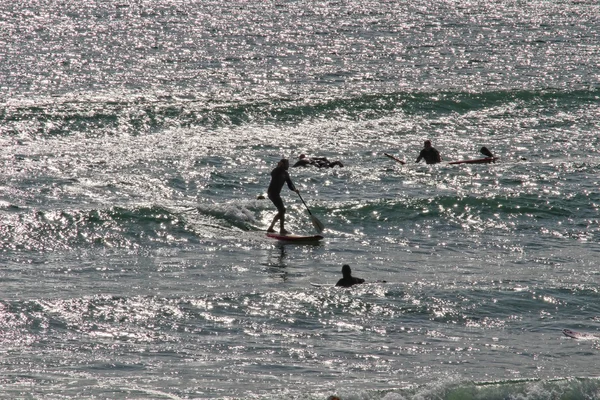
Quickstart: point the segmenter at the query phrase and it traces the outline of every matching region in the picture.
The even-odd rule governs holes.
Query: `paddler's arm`
[[[286,182],[289,189],[297,193],[299,193],[299,190],[297,189],[296,188],[291,180],[289,173],[288,174],[286,170]]]

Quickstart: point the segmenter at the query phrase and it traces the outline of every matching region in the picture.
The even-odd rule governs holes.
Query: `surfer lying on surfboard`
[[[298,161],[292,166],[293,168],[298,167],[315,166],[319,168],[332,168],[336,166],[343,167],[343,165],[340,161],[336,161],[330,162],[327,158],[323,157],[314,157],[308,158],[305,154],[301,154]]]

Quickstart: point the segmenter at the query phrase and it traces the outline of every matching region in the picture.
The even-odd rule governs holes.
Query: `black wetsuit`
[[[425,159],[426,163],[429,164],[435,164],[441,162],[441,158],[440,154],[438,150],[432,147],[428,147],[430,148],[426,148],[422,149],[416,161],[418,163],[421,159]]]
[[[336,166],[343,167],[343,164],[339,161],[330,162],[328,159],[323,157],[324,158],[303,158],[297,161],[292,167],[304,167],[312,165],[321,168],[332,168]]]
[[[280,194],[284,184],[288,183],[287,184],[290,190],[295,191],[296,189],[292,182],[288,172],[283,166],[278,166],[272,170],[271,175],[271,181],[267,191],[269,198],[277,208],[278,212],[281,214],[285,214],[285,208],[282,200]]]
[[[303,158],[299,160],[292,166],[293,168],[298,167],[305,167],[311,165],[312,165],[312,163],[310,159],[307,158]]]
[[[356,284],[360,284],[365,282],[365,280],[363,279],[350,276],[351,277],[345,277],[339,280],[336,284],[336,286],[343,287],[350,287]]]

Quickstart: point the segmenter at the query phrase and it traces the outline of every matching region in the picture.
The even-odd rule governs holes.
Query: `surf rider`
[[[298,167],[315,166],[319,168],[332,168],[336,166],[343,167],[343,164],[339,161],[330,162],[327,158],[323,157],[314,157],[308,158],[305,154],[301,154],[298,158],[300,159],[291,167]]]
[[[424,147],[421,151],[416,161],[417,164],[421,159],[425,159],[426,164],[435,164],[441,162],[441,157],[439,151],[433,147],[430,140],[426,140],[424,143]]]
[[[299,193],[292,182],[288,172],[289,166],[289,161],[286,159],[281,159],[276,166],[271,172],[271,180],[267,192],[269,198],[277,208],[278,212],[273,219],[271,224],[266,232],[275,232],[274,227],[275,224],[279,219],[280,223],[280,234],[285,235],[290,233],[284,229],[286,208],[280,195],[283,185],[287,183],[288,188],[293,191]]]
[[[343,264],[342,270],[343,278],[339,280],[336,284],[336,286],[343,287],[350,287],[356,284],[360,284],[365,282],[365,280],[360,278],[353,277],[351,273],[351,269],[349,265],[345,264],[344,266]]]

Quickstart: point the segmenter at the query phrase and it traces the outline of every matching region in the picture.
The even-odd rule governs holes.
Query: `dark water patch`
[[[587,108],[598,101],[600,89],[586,91],[582,90],[566,91],[551,90],[537,91],[498,91],[478,93],[460,92],[409,92],[370,94],[353,97],[322,100],[283,98],[238,102],[166,97],[155,99],[138,98],[119,100],[88,99],[88,101],[76,101],[66,98],[59,98],[33,105],[13,103],[5,103],[0,108],[1,133],[8,135],[29,135],[35,137],[82,135],[92,137],[147,134],[170,128],[182,128],[205,127],[211,129],[228,126],[240,126],[254,123],[273,124],[296,124],[306,120],[371,120],[399,113],[440,117],[450,113],[463,114],[486,109],[490,111],[490,118],[510,118],[525,111],[529,113],[534,110],[541,115],[553,115],[567,109]],[[492,110],[500,108],[511,115],[502,115]]]
[[[135,248],[155,242],[160,242],[166,245],[181,241],[195,241],[195,236],[187,224],[182,214],[159,207],[142,207],[130,208],[114,207],[109,209],[101,210],[34,211],[11,213],[0,233],[0,239],[5,247],[17,250],[43,250],[48,251],[92,247],[110,247]]]
[[[581,400],[594,398],[600,389],[600,381],[596,378],[581,377],[583,378],[561,378],[544,380],[540,379],[506,380],[501,380],[489,382],[472,382],[450,383],[435,386],[434,390],[425,392],[425,388],[406,392],[407,399],[416,399],[428,394],[440,400],[497,400],[518,398],[525,400],[546,400],[551,398],[558,400]]]
[[[449,400],[505,400],[510,399],[533,400],[587,400],[596,398],[600,387],[600,381],[594,377],[571,377],[548,379],[500,379],[492,381],[470,381],[453,379],[449,377],[435,380],[425,385],[405,384],[405,388],[378,390],[369,390],[358,395],[342,388],[335,392],[340,398],[353,398],[375,400],[396,399],[411,400],[426,399]]]
[[[490,197],[468,196],[461,195],[453,196],[439,196],[420,199],[416,198],[393,200],[384,200],[344,205],[331,212],[333,217],[342,218],[354,225],[360,224],[366,226],[373,224],[384,224],[393,226],[433,221],[441,223],[461,224],[470,221],[494,221],[500,223],[510,220],[522,227],[545,223],[549,221],[553,224],[562,219],[573,218],[581,218],[581,213],[587,214],[585,209],[572,209],[564,199],[557,198],[552,200],[532,194],[518,194],[513,196],[497,195]],[[316,208],[312,211],[323,215],[324,210]],[[587,200],[583,199],[584,205],[588,205]]]
[[[181,297],[99,295],[65,299],[44,299],[6,302],[0,303],[0,326],[7,331],[25,331],[31,335],[63,336],[72,333],[130,341],[165,340],[170,341],[188,333],[207,335],[236,332],[280,336],[295,335],[312,336],[323,334],[323,329],[344,321],[363,330],[368,329],[370,323],[377,323],[390,332],[399,332],[396,324],[418,327],[432,326],[429,323],[448,324],[480,330],[499,329],[523,329],[525,322],[533,320],[536,326],[543,320],[563,321],[573,314],[580,314],[587,327],[595,324],[589,317],[597,311],[597,307],[584,309],[572,298],[577,295],[583,301],[597,301],[598,292],[587,292],[583,297],[569,288],[559,289],[529,288],[521,290],[507,290],[500,287],[476,287],[469,289],[461,285],[443,287],[414,287],[383,283],[359,286],[350,290],[335,287],[296,291],[203,294]],[[553,331],[564,328],[554,324],[545,328]]]
[[[62,368],[60,353],[71,352],[77,353],[84,371],[130,372],[191,359],[217,363],[222,358],[229,368],[257,360],[279,367],[280,358],[297,360],[297,368],[313,368],[313,372],[321,374],[320,364],[346,359],[351,345],[359,337],[364,339],[365,350],[350,349],[354,357],[350,370],[386,368],[381,360],[375,366],[363,365],[357,359],[375,354],[377,359],[391,359],[396,366],[414,355],[429,360],[432,354],[452,359],[459,353],[466,357],[464,366],[479,359],[486,350],[487,340],[471,340],[479,332],[509,332],[520,336],[521,319],[536,319],[548,308],[550,293],[535,289],[518,292],[481,287],[470,290],[464,286],[408,287],[381,284],[349,289],[336,288],[212,294],[196,294],[183,297],[98,295],[67,299],[44,299],[0,303],[0,322],[5,333],[2,342],[6,349],[25,349],[28,357],[35,360],[37,346],[43,346],[45,357],[40,363],[48,368]],[[571,399],[570,394],[587,395],[598,390],[598,382],[585,377],[580,379],[534,380],[500,380],[488,382],[437,380],[435,385],[413,382],[391,389],[389,384],[381,391],[369,387],[365,398],[388,398],[397,394],[409,399],[434,395],[441,399],[505,399],[517,394],[524,399],[558,398]],[[506,352],[502,338],[494,354],[509,356]],[[35,340],[36,346],[27,346],[23,336]],[[149,345],[152,352],[144,351]]]

